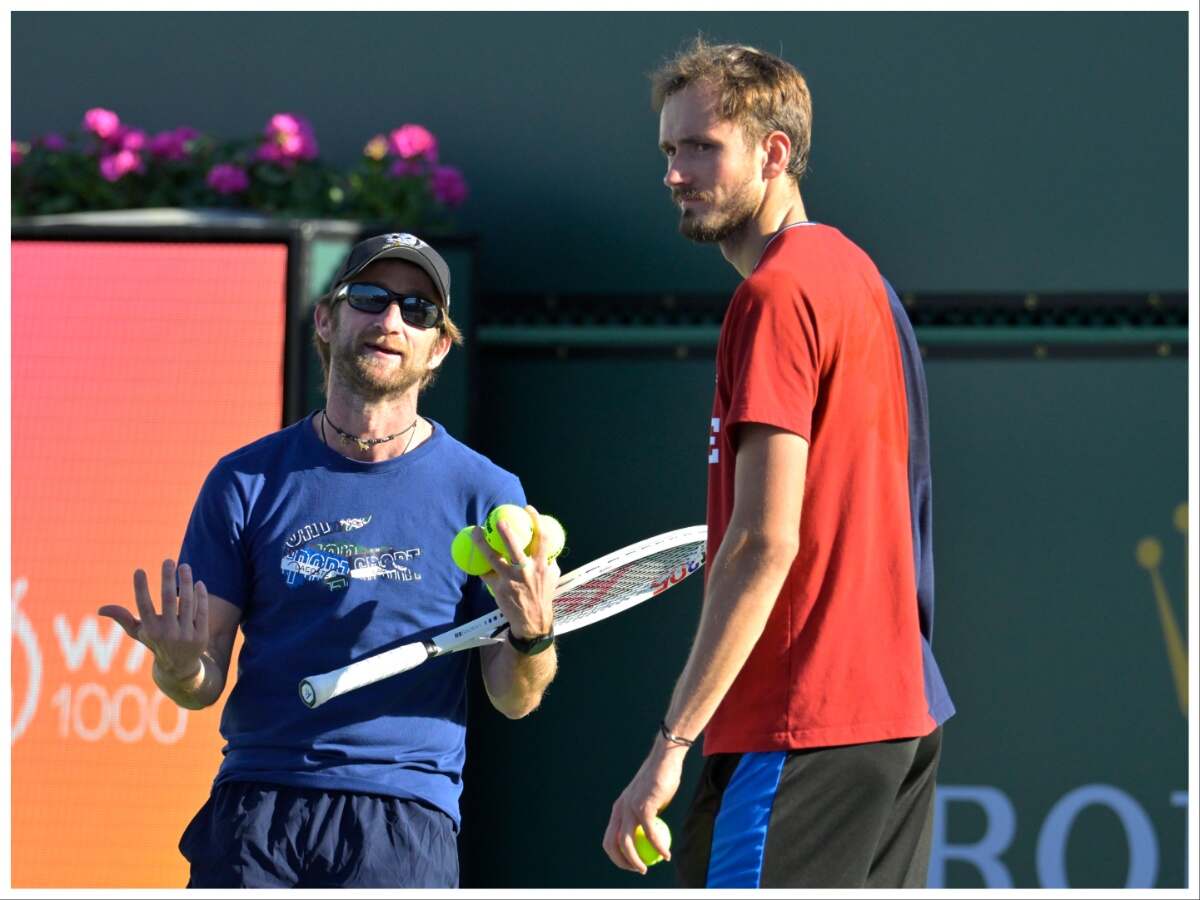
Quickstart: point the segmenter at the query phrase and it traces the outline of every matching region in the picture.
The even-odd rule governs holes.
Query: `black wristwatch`
[[[555,638],[553,626],[552,624],[550,630],[546,635],[533,636],[526,638],[517,638],[510,629],[507,637],[509,642],[516,651],[527,656],[531,656],[541,653],[554,644]]]

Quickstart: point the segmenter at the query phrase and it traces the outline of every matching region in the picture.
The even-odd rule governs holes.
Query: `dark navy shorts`
[[[246,782],[226,782],[218,785],[184,832],[178,848],[190,864],[189,888],[454,888],[458,886],[457,828],[448,814],[416,801],[386,796]]]
[[[940,727],[925,737],[845,746],[786,751],[711,755],[707,759],[673,859],[682,885],[689,888],[925,888],[930,851],[936,774],[940,757],[942,731]]]

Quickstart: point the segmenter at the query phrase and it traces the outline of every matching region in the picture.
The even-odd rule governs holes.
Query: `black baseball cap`
[[[394,258],[415,264],[428,274],[443,299],[446,312],[449,312],[451,275],[446,262],[430,245],[411,233],[401,232],[377,235],[359,242],[352,247],[342,268],[332,283],[335,289],[343,283],[354,277],[375,260],[387,258]]]

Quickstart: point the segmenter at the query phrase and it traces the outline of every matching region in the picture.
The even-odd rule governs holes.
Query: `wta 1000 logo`
[[[74,624],[64,612],[54,615],[52,629],[62,666],[46,667],[39,635],[22,605],[32,589],[26,577],[13,582],[11,606],[13,629],[13,716],[10,743],[15,744],[25,735],[43,707],[43,698],[48,694],[57,738],[95,743],[111,737],[124,744],[149,739],[162,744],[176,744],[186,733],[188,710],[175,705],[159,691],[146,685],[144,671],[150,656],[144,645],[128,638],[117,622],[87,615]],[[90,666],[107,676],[103,681],[75,679]],[[65,671],[66,675],[58,684],[43,685],[51,673]],[[24,658],[23,685],[18,677],[22,669],[17,660]],[[124,683],[111,684],[124,673]]]

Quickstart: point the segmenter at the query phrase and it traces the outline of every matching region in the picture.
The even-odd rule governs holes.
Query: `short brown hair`
[[[313,341],[321,363],[323,375],[322,390],[327,390],[330,368],[330,350],[329,343],[325,341],[314,327]],[[450,338],[452,344],[462,346],[463,336],[460,330],[450,317],[449,313],[444,308],[441,322],[437,327],[439,333]],[[335,314],[332,300],[333,290],[318,299],[317,306],[326,306],[332,319]],[[418,389],[422,391],[433,383],[440,368],[426,373]]]
[[[786,170],[798,184],[806,170],[810,154],[812,111],[811,97],[804,77],[790,64],[778,57],[749,46],[732,44],[710,44],[698,36],[691,44],[652,73],[652,107],[660,113],[667,98],[694,83],[710,86],[717,93],[717,109],[721,118],[741,125],[751,141],[756,141],[773,131],[781,131],[790,138],[792,149]]]

